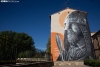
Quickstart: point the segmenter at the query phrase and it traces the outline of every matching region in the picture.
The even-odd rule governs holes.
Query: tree
[[[47,43],[46,46],[46,51],[47,53],[51,53],[51,38],[49,38]]]
[[[20,58],[32,58],[33,56],[33,52],[31,51],[25,51],[18,54],[19,59]]]
[[[10,59],[8,60],[16,58],[20,53],[26,52],[26,54],[29,53],[25,51],[32,51],[30,52],[34,55],[36,51],[34,50],[36,50],[34,44],[34,39],[33,41],[32,37],[25,33],[21,33],[10,31],[4,31],[0,32],[0,59],[3,60],[1,59],[6,60]]]

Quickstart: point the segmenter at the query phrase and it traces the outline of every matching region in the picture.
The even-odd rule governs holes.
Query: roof
[[[91,32],[91,36],[95,34],[97,32]]]
[[[67,7],[67,8],[61,10],[50,15],[50,16],[56,13],[58,13],[64,10],[69,9],[76,10],[78,9],[75,9]],[[79,10],[77,10],[85,13],[87,13],[87,12]]]
[[[94,34],[93,33],[92,37],[98,34],[99,32],[100,34],[100,30],[98,31]]]

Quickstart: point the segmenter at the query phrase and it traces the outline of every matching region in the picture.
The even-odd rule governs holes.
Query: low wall
[[[27,61],[46,61],[48,59],[44,58],[19,58],[16,60]]]
[[[58,66],[65,65],[84,65],[84,62],[82,61],[55,61],[54,64],[54,66]]]
[[[17,58],[17,61],[52,61],[52,59],[46,58]]]

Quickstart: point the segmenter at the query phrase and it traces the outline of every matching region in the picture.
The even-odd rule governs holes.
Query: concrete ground
[[[89,67],[91,66],[81,65],[63,65],[59,66],[51,66],[54,67]]]

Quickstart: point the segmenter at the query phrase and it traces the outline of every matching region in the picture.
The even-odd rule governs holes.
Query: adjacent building
[[[96,60],[100,60],[100,30],[98,31],[93,33],[93,35],[91,35],[92,39],[93,47],[94,52],[94,56]]]

